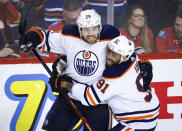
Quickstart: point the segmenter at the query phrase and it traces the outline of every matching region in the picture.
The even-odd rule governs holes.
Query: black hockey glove
[[[61,92],[66,93],[71,89],[61,88],[61,82],[65,81],[71,83],[72,83],[72,81],[71,77],[67,76],[68,75],[64,75],[58,74],[60,75],[50,77],[49,82],[49,83],[51,86],[52,91],[55,92],[61,93]]]
[[[66,67],[67,57],[65,56],[61,56],[55,60],[52,66],[53,73],[56,73],[56,77],[59,73],[60,74],[65,71]]]
[[[152,80],[153,77],[152,66],[151,62],[145,59],[141,60],[139,63],[140,69],[140,73],[143,78],[143,86],[145,91],[146,91],[150,88],[150,84]]]
[[[21,50],[25,51],[26,52],[30,50],[32,48],[36,48],[37,45],[41,43],[41,39],[38,33],[39,31],[42,36],[42,34],[40,30],[35,30],[37,29],[34,30],[30,30],[30,31],[25,33],[20,39],[20,46]]]
[[[61,73],[65,70],[66,66],[66,56],[62,56],[60,57],[54,61],[53,65],[52,66],[52,71],[53,69],[51,76],[49,80],[49,82],[51,86],[52,91],[54,92],[58,92],[59,94],[60,91],[57,87],[56,89],[55,82],[55,81],[58,75],[61,74],[63,74]]]

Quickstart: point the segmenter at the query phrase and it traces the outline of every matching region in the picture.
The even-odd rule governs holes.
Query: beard
[[[97,42],[99,38],[99,36],[97,35],[94,35],[90,36],[86,36],[84,37],[83,35],[83,40],[87,42],[89,44],[93,44]]]

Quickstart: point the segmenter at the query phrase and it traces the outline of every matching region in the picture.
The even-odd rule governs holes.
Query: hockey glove
[[[139,63],[140,69],[140,73],[143,79],[143,86],[145,91],[146,91],[150,88],[150,84],[152,80],[153,77],[152,66],[151,62],[145,59],[141,60]]]
[[[67,76],[68,75],[63,75],[59,74],[59,75],[52,77],[50,77],[49,82],[49,83],[51,86],[53,92],[56,92],[61,93],[63,88],[61,88],[62,82],[65,81],[71,83],[72,83],[72,81],[71,77]],[[65,93],[69,92],[64,90],[66,90],[66,88],[65,86],[63,91],[65,92],[63,93],[67,92]]]
[[[51,86],[52,91],[54,92],[58,92],[59,94],[59,90],[58,90],[55,85],[55,81],[58,75],[61,74],[62,74],[62,73],[66,68],[66,56],[62,56],[60,57],[54,61],[53,65],[52,66],[52,71],[53,69],[51,76],[49,80],[49,82]]]
[[[26,52],[30,50],[32,48],[36,48],[37,45],[41,43],[42,39],[41,41],[41,36],[39,35],[42,35],[41,31],[36,29],[32,30],[30,30],[30,31],[25,33],[20,39],[20,49]]]
[[[66,60],[67,62],[66,58],[67,60],[66,56],[62,56],[60,57],[54,61],[53,65],[52,66],[53,73],[56,73],[56,77],[59,73],[60,74],[65,71],[66,67]]]

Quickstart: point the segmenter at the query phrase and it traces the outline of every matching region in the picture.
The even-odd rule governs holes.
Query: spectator
[[[108,5],[107,0],[83,0],[87,2],[84,3],[88,3],[87,8],[91,9],[95,9],[101,16],[102,20],[102,24],[106,24],[107,22],[107,9]],[[114,24],[116,27],[120,27],[122,25],[124,16],[125,16],[125,9],[127,5],[127,0],[113,0],[114,2]]]
[[[6,57],[11,55],[15,55],[12,57],[19,57],[19,56],[17,53],[16,55],[14,50],[9,47],[14,46],[14,42],[13,44],[10,44],[9,39],[8,39],[11,34],[8,34],[7,36],[7,28],[10,28],[10,24],[17,24],[19,21],[20,17],[20,13],[19,13],[11,2],[10,0],[0,0],[0,13],[1,11],[0,16],[0,36],[2,39],[0,41],[0,57]]]
[[[50,30],[57,31],[57,32],[61,31],[61,30],[65,24],[76,24],[76,20],[78,17],[80,13],[81,9],[81,7],[78,1],[76,0],[65,0],[63,4],[63,20],[60,20],[51,24],[48,28],[48,30]]]
[[[45,9],[45,17],[44,19],[45,23],[44,24],[45,28],[48,28],[49,25],[53,23],[59,21],[57,20],[61,20],[65,19],[63,17],[63,3],[69,0],[46,0]],[[75,0],[80,3],[80,7],[81,5],[81,0]]]
[[[126,19],[123,25],[120,29],[121,34],[124,35],[129,39],[133,41],[134,41],[135,45],[135,49],[137,54],[144,53],[153,53],[154,51],[153,52],[154,45],[153,34],[150,28],[148,27],[147,22],[147,15],[145,11],[142,6],[136,5],[132,5],[134,6],[131,6],[127,13],[126,18]]]
[[[135,4],[137,4],[143,7],[145,7],[147,13],[148,19],[148,25],[151,29],[153,33],[155,39],[159,31],[163,28],[173,24],[172,18],[174,17],[173,14],[175,13],[173,13],[177,7],[177,2],[175,2],[179,0],[128,0],[128,5],[129,7]]]
[[[182,9],[179,9],[176,14],[176,16],[175,21],[173,26],[170,26],[165,28],[161,30],[156,38],[156,44],[157,52],[160,53],[182,53]]]

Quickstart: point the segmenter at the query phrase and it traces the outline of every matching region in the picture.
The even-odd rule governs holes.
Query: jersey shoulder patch
[[[112,39],[120,35],[120,31],[115,27],[111,25],[103,25],[102,30],[100,34],[100,40]]]
[[[78,31],[78,26],[76,25],[65,25],[63,28],[62,33],[63,35],[67,35],[80,38],[79,29]]]

